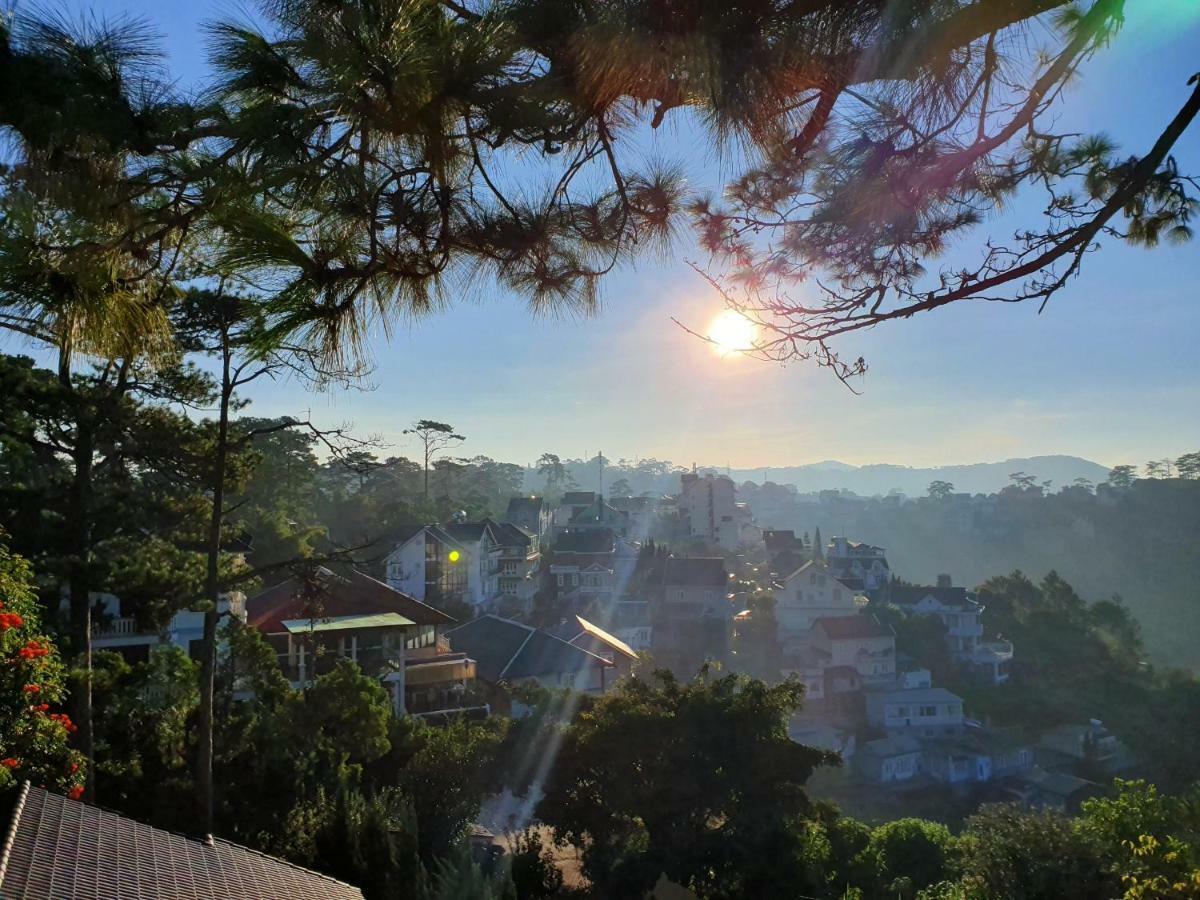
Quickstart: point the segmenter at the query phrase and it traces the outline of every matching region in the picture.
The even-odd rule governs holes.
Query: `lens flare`
[[[449,562],[453,563],[457,563],[461,557],[460,551],[456,550],[451,550],[448,555]]]
[[[744,316],[733,310],[725,310],[716,316],[709,325],[707,336],[719,354],[723,357],[744,353],[754,348],[757,335],[757,326]]]

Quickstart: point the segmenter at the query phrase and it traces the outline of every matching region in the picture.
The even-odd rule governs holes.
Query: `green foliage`
[[[942,880],[949,874],[948,868],[955,851],[954,841],[948,829],[943,825],[918,819],[906,818],[887,823],[872,830],[866,852],[873,861],[877,882],[887,896],[900,895],[911,897],[915,891],[923,889]]]
[[[803,785],[816,766],[831,760],[830,754],[797,745],[786,736],[785,721],[801,702],[801,687],[790,682],[773,688],[741,676],[711,677],[705,674],[683,684],[661,670],[652,679],[627,680],[567,726],[537,814],[563,839],[583,848],[583,870],[601,889],[615,895],[641,894],[654,885],[661,874],[705,897],[734,897],[749,884],[767,883],[764,869],[774,863],[772,852],[810,807]]]
[[[77,794],[83,782],[81,754],[69,748],[69,735],[74,726],[61,712],[50,712],[66,700],[66,672],[56,647],[40,626],[39,609],[32,588],[32,573],[26,561],[10,552],[0,531],[0,794],[24,780],[62,792]]]
[[[522,900],[547,900],[558,896],[563,888],[563,873],[554,861],[552,851],[543,841],[541,833],[535,829],[527,829],[513,840],[509,870],[517,895]]]

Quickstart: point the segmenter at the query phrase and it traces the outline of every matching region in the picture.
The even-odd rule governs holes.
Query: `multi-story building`
[[[509,523],[492,523],[491,531],[500,549],[499,556],[500,568],[498,586],[501,602],[527,613],[531,609],[533,598],[539,586],[541,553],[539,536],[517,525]]]
[[[153,648],[166,645],[180,647],[194,659],[198,659],[203,636],[204,611],[182,610],[174,614],[163,627],[157,627],[123,611],[120,599],[111,593],[97,592],[91,595],[92,612],[92,646],[94,651],[110,651],[118,653],[131,664],[147,661]],[[222,620],[230,617],[246,621],[246,597],[237,591],[224,594],[218,602],[217,611]]]
[[[729,477],[709,473],[702,476],[694,472],[681,475],[681,493],[676,501],[682,526],[689,537],[729,550],[737,549],[741,541],[741,530],[748,512],[746,508],[739,509],[736,499],[736,487]]]
[[[859,609],[855,591],[836,578],[827,564],[817,559],[805,563],[782,579],[781,585],[775,592],[776,603],[775,614],[780,642],[785,654],[807,645],[814,623],[821,618],[831,618],[857,615]]]
[[[848,540],[844,537],[834,537],[829,542],[825,552],[825,558],[835,576],[856,590],[873,597],[888,585],[890,578],[890,571],[884,548]]]
[[[972,593],[961,587],[952,586],[948,575],[939,575],[937,587],[892,585],[889,591],[889,601],[908,615],[928,615],[937,617],[946,627],[946,639],[949,650],[962,663],[984,674],[992,683],[999,684],[1008,681],[1014,646],[1008,641],[983,641],[984,626],[982,620],[984,609]]]
[[[607,606],[617,600],[617,584],[615,562],[616,537],[610,530],[584,530],[560,532],[555,538],[548,563],[549,575],[560,599],[579,606]]]
[[[378,678],[390,694],[396,714],[438,714],[468,709],[487,710],[471,700],[476,664],[465,652],[452,652],[441,632],[455,622],[446,614],[358,571],[338,574],[321,567],[308,579],[291,578],[260,593],[246,602],[248,624],[261,631],[275,651],[287,679],[298,688],[335,667],[339,660],[350,659],[366,673]]]
[[[385,559],[386,582],[391,587],[424,603],[440,606],[455,603],[468,603],[476,607],[484,601],[479,561],[473,558],[466,547],[437,525],[414,526]]]
[[[873,615],[857,614],[852,616],[820,617],[812,624],[811,649],[824,659],[824,668],[844,667],[853,669],[862,685],[894,683],[896,672],[895,634],[891,627],[881,624]]]

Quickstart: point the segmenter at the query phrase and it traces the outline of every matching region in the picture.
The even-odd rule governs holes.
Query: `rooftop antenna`
[[[599,495],[602,502],[603,499],[603,479],[604,459],[602,451],[598,451],[599,479]]]

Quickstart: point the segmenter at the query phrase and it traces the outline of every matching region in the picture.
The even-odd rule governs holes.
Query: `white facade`
[[[827,565],[819,561],[810,561],[784,578],[782,588],[776,592],[776,617],[779,639],[785,653],[804,643],[808,638],[814,623],[818,618],[829,618],[855,615],[859,611],[854,592],[832,576]]]
[[[701,476],[693,472],[681,475],[682,490],[677,501],[677,508],[689,535],[725,549],[734,550],[739,546],[742,526],[746,511],[740,513],[736,499],[736,488],[732,480],[724,476],[708,474]]]
[[[861,579],[865,590],[870,591],[878,590],[886,586],[890,578],[890,570],[884,549],[863,543],[850,541],[843,537],[834,537],[829,542],[825,554],[828,561],[844,577]]]
[[[961,698],[942,688],[924,688],[920,689],[876,691],[868,693],[866,699],[867,715],[869,723],[890,732],[909,732],[929,737],[959,733],[963,727],[963,703]]]
[[[161,632],[139,628],[135,617],[122,614],[120,599],[113,594],[97,592],[90,595],[93,606],[92,621],[92,646],[94,651],[114,651],[131,658],[148,657],[150,650],[158,646],[172,645],[180,648],[195,658],[195,646],[203,639],[204,615],[203,611],[183,610],[174,615]],[[229,592],[218,601],[218,613],[223,618],[230,616],[246,621],[245,595],[240,592]]]
[[[862,616],[854,619],[847,617],[819,621],[813,629],[811,642],[814,649],[826,657],[825,668],[846,667],[853,668],[864,684],[893,682],[895,678],[895,637],[890,628],[882,627],[870,617]],[[833,627],[844,623],[853,626],[864,626],[847,628],[852,633],[843,633]]]

